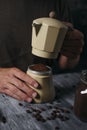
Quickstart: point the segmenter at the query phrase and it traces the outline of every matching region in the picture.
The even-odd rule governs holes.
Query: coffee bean
[[[32,111],[28,109],[28,110],[25,111],[28,113],[32,113]]]
[[[48,109],[52,109],[52,106],[47,106]]]
[[[55,130],[59,130],[60,129],[58,125],[57,127],[56,125]]]
[[[51,116],[51,120],[55,120],[56,118],[56,116]]]
[[[41,111],[46,111],[46,109],[44,108],[40,108]]]
[[[58,118],[62,119],[63,117],[64,116],[60,114],[59,113]]]
[[[23,106],[23,104],[21,103],[19,103],[19,106]]]
[[[48,120],[52,120],[52,118],[50,117],[45,118]]]
[[[42,122],[46,122],[46,121],[43,117],[41,120]]]
[[[63,109],[65,110],[62,112],[69,113],[71,112],[67,109]]]
[[[38,121],[45,122],[46,121],[41,115],[37,115],[39,116],[36,116],[36,118]]]
[[[2,122],[5,123],[7,122],[6,117],[3,116],[2,118]]]
[[[68,120],[69,120],[69,117],[65,116],[65,119]]]

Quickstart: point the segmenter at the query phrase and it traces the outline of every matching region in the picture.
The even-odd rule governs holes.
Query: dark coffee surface
[[[50,68],[46,67],[46,65],[39,63],[40,64],[36,64],[31,66],[30,67],[31,70],[40,71],[49,71],[49,69]]]

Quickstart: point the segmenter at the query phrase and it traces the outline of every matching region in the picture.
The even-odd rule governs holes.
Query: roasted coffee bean
[[[31,108],[35,113],[37,110],[33,108]]]
[[[62,119],[63,117],[64,116],[60,114],[59,113],[58,118]]]
[[[67,109],[64,109],[65,114],[66,113],[70,113],[71,112]]]
[[[1,120],[4,124],[5,123],[7,122],[6,117],[3,116]]]
[[[55,128],[55,130],[59,130],[60,129],[57,125]]]
[[[45,122],[45,120],[41,115],[37,115],[39,116],[36,116],[36,118],[38,121]]]
[[[65,116],[64,118],[67,120],[69,120],[69,117]]]
[[[21,103],[19,103],[19,106],[23,106],[23,104]]]
[[[38,117],[38,115],[33,113],[32,116],[36,118]]]
[[[51,120],[55,120],[56,118],[56,116],[51,116]]]
[[[41,121],[41,119],[40,118],[36,118],[37,121]]]
[[[46,109],[44,108],[40,108],[41,111],[46,111]]]
[[[60,129],[58,125],[57,127],[56,125],[55,130],[59,130]]]
[[[7,122],[6,118],[1,110],[0,111],[0,122],[5,123]]]
[[[53,119],[57,118],[57,114],[55,113],[51,113],[51,118]]]
[[[32,113],[32,111],[28,109],[28,110],[25,111],[28,113]]]
[[[6,96],[2,94],[2,97],[4,97]]]
[[[49,105],[50,106],[47,106],[48,109],[52,109],[53,107]]]
[[[56,109],[59,109],[59,107],[57,106],[53,107]]]
[[[42,122],[46,122],[46,121],[43,117],[41,120]]]
[[[48,120],[52,120],[52,118],[50,117],[45,118]]]
[[[37,109],[35,110],[33,111],[37,113],[38,113],[42,112],[41,111]]]

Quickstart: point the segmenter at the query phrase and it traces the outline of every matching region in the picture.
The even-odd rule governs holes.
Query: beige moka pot
[[[52,18],[39,18],[35,20],[34,20],[32,24],[32,54],[36,55],[37,56],[50,59],[54,59],[57,58],[58,54],[59,53],[62,46],[62,44],[64,40],[65,35],[67,31],[67,27],[60,21]]]

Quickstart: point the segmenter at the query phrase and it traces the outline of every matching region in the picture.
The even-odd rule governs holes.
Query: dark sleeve
[[[62,20],[60,21],[72,22],[71,12],[69,4],[67,0],[56,0],[55,8],[56,10],[57,15],[57,19]]]

